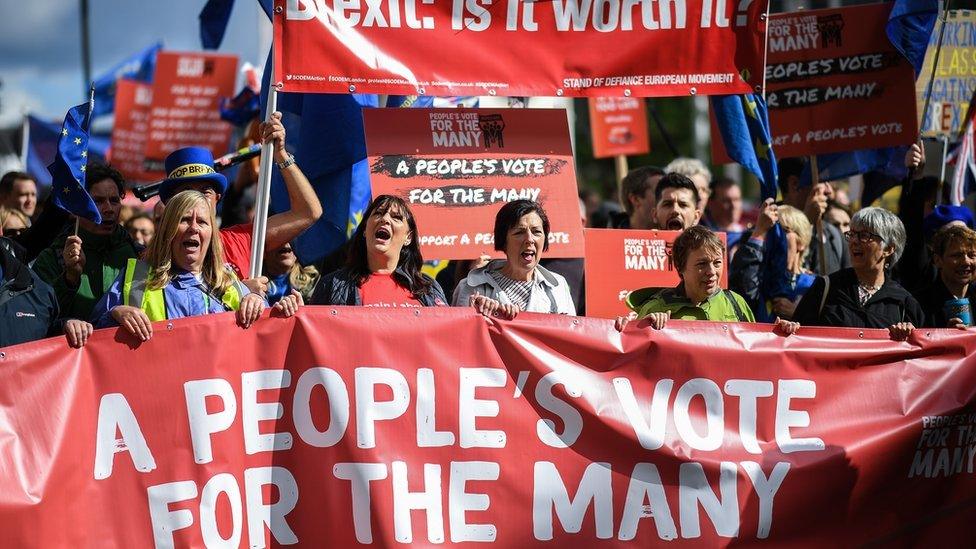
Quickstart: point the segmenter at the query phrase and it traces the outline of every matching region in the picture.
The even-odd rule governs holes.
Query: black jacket
[[[887,328],[894,324],[902,322],[910,322],[917,327],[924,325],[925,319],[921,306],[912,295],[890,277],[886,276],[884,284],[862,307],[858,300],[858,281],[853,268],[847,268],[830,275],[830,287],[822,309],[820,308],[825,287],[825,279],[820,277],[803,297],[797,308],[793,320],[803,325],[866,328]]]
[[[0,283],[0,347],[18,344],[40,339],[56,334],[60,329],[58,304],[53,289],[16,258],[10,250],[14,249],[6,243],[0,243],[0,268],[3,274]]]
[[[955,299],[941,279],[937,278],[934,282],[930,283],[916,292],[915,295],[921,306],[925,315],[925,327],[946,328],[949,320],[943,308],[946,301]],[[969,300],[971,312],[976,312],[976,284],[970,284],[966,296]]]

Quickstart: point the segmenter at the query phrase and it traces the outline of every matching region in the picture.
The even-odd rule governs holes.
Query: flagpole
[[[274,140],[263,144],[260,158],[259,177],[256,195],[255,217],[252,238],[250,278],[260,277],[263,269],[263,257],[265,244],[270,194],[274,147]],[[271,69],[272,78],[268,82],[269,87],[265,110],[265,122],[269,121],[276,109],[277,91],[273,81],[274,69],[274,57],[272,53]]]
[[[938,65],[941,52],[948,14],[952,0],[944,0],[945,4],[940,18],[942,22],[939,34],[936,51],[934,55],[933,62],[930,74],[930,79],[927,85],[924,104],[923,103],[922,124],[919,129],[919,138],[925,127],[925,122],[928,116],[931,97],[935,75]]]
[[[81,43],[83,77],[86,84],[91,82],[91,58],[90,43],[89,20],[89,11],[88,0],[80,0],[80,5]]]
[[[30,132],[29,111],[25,109],[23,113],[22,132],[22,144],[20,158],[25,171],[27,171],[28,153],[30,139],[29,141]]]
[[[87,117],[89,121],[89,133],[90,131],[90,121],[92,114],[94,111],[94,104],[95,84],[91,80],[89,90],[89,105]],[[75,214],[74,232],[74,236],[78,236],[80,223],[80,217]],[[87,143],[85,147],[88,147]],[[87,159],[86,161],[86,167],[87,165]]]

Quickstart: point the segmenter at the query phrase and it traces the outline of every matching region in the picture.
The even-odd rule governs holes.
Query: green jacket
[[[79,228],[79,236],[82,240],[82,248],[86,260],[78,287],[70,288],[65,281],[62,253],[67,237],[73,234],[73,230],[64,231],[49,247],[42,251],[33,265],[33,269],[38,276],[53,287],[60,307],[62,317],[89,320],[96,303],[108,289],[126,266],[128,259],[139,257],[143,247],[135,243],[120,224],[114,228],[113,234],[107,236],[95,235]]]
[[[639,318],[643,318],[654,312],[671,312],[671,318],[683,320],[705,320],[723,322],[755,322],[754,315],[742,296],[728,290],[722,290],[713,295],[700,305],[693,304],[685,294],[683,283],[674,288],[645,288],[633,291],[627,297],[627,306],[637,313]]]

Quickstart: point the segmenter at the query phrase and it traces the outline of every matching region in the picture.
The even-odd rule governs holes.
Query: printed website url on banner
[[[286,81],[294,80],[305,81],[322,81],[327,79],[321,76],[316,75],[298,74],[286,74],[285,77]]]

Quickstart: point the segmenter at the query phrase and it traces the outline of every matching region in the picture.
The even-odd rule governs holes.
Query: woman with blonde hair
[[[214,212],[206,196],[198,191],[184,191],[171,198],[167,203],[161,224],[142,260],[132,259],[96,307],[93,317],[96,328],[119,325],[145,342],[152,336],[152,322],[236,310],[238,323],[247,329],[260,315],[265,306],[263,298],[250,292],[225,264],[222,246],[217,231]],[[302,303],[301,297],[295,293],[282,299],[275,307],[286,316],[292,316]]]
[[[744,297],[760,322],[771,322],[777,317],[791,319],[802,295],[812,286],[815,276],[802,268],[810,247],[813,231],[812,225],[802,211],[787,205],[777,205],[768,198],[761,208],[760,215],[752,232],[740,246],[730,265],[729,287]]]

